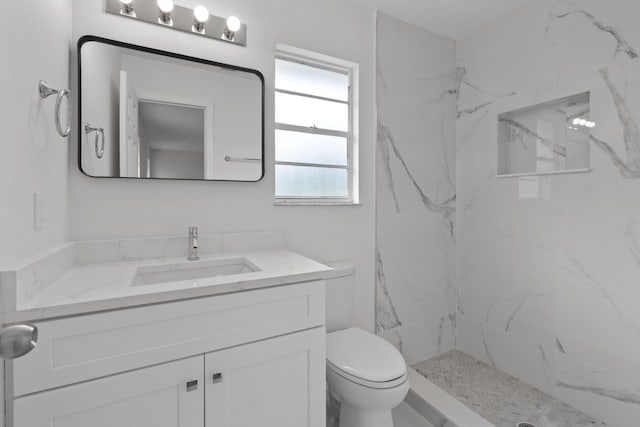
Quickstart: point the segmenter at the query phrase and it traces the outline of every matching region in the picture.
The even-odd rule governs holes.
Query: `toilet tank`
[[[353,264],[346,262],[335,262],[326,264],[334,269],[328,273],[326,280],[326,326],[327,332],[332,332],[338,330],[347,328],[352,326],[353,306],[353,300],[355,281],[355,269]]]

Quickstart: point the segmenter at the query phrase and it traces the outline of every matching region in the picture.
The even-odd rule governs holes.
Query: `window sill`
[[[361,203],[352,202],[346,201],[324,201],[320,200],[316,201],[306,200],[274,200],[274,206],[361,206]]]

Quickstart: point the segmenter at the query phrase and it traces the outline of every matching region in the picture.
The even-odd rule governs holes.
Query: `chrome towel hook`
[[[90,133],[95,133],[94,141],[95,153],[97,158],[100,159],[103,157],[105,149],[105,141],[104,128],[100,127],[96,127],[87,122],[86,122],[84,126],[85,132],[87,139]]]
[[[70,91],[66,89],[59,90],[52,87],[45,80],[39,80],[39,93],[41,98],[44,99],[52,95],[56,94],[57,96],[55,108],[55,123],[58,134],[62,137],[68,137],[71,130],[72,108],[70,95]],[[60,112],[62,101],[66,96],[67,100],[67,118],[68,122],[66,127],[63,131],[60,121]]]

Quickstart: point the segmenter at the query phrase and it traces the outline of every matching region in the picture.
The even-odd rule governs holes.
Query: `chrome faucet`
[[[198,227],[196,226],[189,227],[188,244],[189,245],[188,250],[188,260],[192,261],[199,260],[198,249]]]

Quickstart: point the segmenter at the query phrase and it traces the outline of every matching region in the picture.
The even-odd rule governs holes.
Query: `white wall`
[[[640,59],[640,28],[637,24],[640,6],[636,0],[581,1],[539,0],[517,13],[458,44],[458,65],[464,68],[457,125],[458,263],[463,312],[458,334],[460,348],[616,427],[637,427],[640,416],[640,279]],[[587,91],[591,91],[591,120],[598,124],[591,133],[591,173],[527,178],[497,179],[497,115],[503,112]]]
[[[67,199],[68,141],[59,137],[56,133],[53,118],[55,97],[41,101],[38,94],[38,81],[43,78],[55,87],[68,88],[68,73],[71,7],[70,0],[53,0],[49,1],[24,0],[14,2],[0,1],[0,15],[4,18],[0,30],[0,80],[3,84],[0,108],[0,270],[22,262],[28,257],[64,241],[67,233]],[[41,192],[46,198],[44,228],[35,232],[33,224],[33,192]],[[4,413],[4,375],[0,375],[0,414]],[[47,30],[33,32],[33,28]],[[4,418],[0,417],[0,427]]]
[[[376,211],[376,271],[377,275],[376,332],[400,348],[409,364],[420,361],[455,347],[455,328],[458,311],[458,296],[455,280],[455,240],[454,236],[455,194],[455,131],[457,80],[454,42],[380,13],[377,22],[377,45],[376,52],[378,131],[376,165],[377,202]]]
[[[73,40],[85,34],[92,34],[260,70],[266,77],[266,177],[257,183],[176,182],[145,182],[111,179],[93,179],[83,176],[73,165],[70,169],[70,239],[84,239],[184,234],[188,225],[197,224],[202,232],[229,231],[281,230],[286,232],[290,249],[322,261],[345,259],[354,261],[357,271],[355,323],[373,331],[374,281],[374,180],[373,174],[374,144],[374,81],[373,77],[374,33],[374,17],[340,0],[287,0],[201,1],[208,9],[222,16],[237,14],[248,26],[248,46],[244,48],[103,13],[103,0],[73,0]],[[343,207],[282,207],[273,205],[274,178],[273,171],[273,118],[274,46],[277,41],[360,63],[360,152],[361,206]],[[183,1],[184,6],[196,6],[196,1]]]
[[[65,240],[67,228],[67,180],[69,140],[58,137],[54,124],[55,95],[42,101],[38,94],[38,81],[42,79],[59,88],[69,88],[68,70],[71,16],[69,0],[46,1],[25,0],[17,2],[4,1],[0,3],[0,14],[7,19],[0,28],[0,51],[3,59],[0,68],[0,79],[3,83],[3,92],[0,98],[0,115],[2,119],[0,129],[0,245],[0,268],[10,266]],[[45,226],[36,232],[33,225],[33,192],[41,192],[46,198]],[[23,24],[25,16],[29,17],[29,25]],[[32,31],[33,27],[44,31]]]

